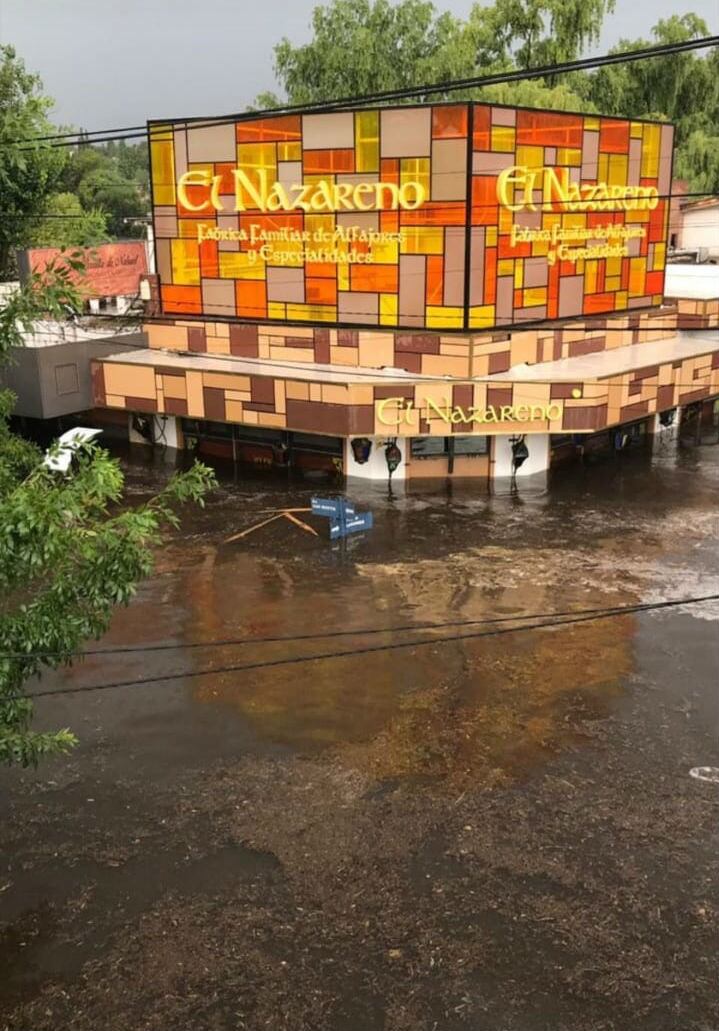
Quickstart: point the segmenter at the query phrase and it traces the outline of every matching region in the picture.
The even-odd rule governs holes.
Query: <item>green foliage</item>
[[[102,212],[109,233],[115,238],[142,237],[145,228],[132,220],[146,217],[150,209],[147,148],[146,144],[133,145],[120,140],[96,147],[80,146],[71,152],[62,176],[63,189],[77,195],[84,210]]]
[[[302,104],[544,65],[575,59],[598,39],[605,14],[614,10],[614,0],[496,0],[487,4],[474,3],[466,20],[438,12],[430,0],[334,0],[315,8],[312,19],[313,37],[309,43],[295,47],[285,38],[275,48],[275,71],[286,96],[286,102],[272,92],[258,95],[254,108],[271,108],[284,102]],[[420,99],[473,99],[561,110],[578,110],[630,117],[668,119],[677,125],[676,173],[688,179],[693,190],[719,191],[719,52],[715,49],[706,56],[687,53],[604,67],[594,72],[552,76],[443,95],[441,89]],[[615,53],[708,35],[707,25],[693,13],[661,20],[652,30],[652,40],[623,40],[615,49]]]
[[[76,742],[69,729],[40,733],[32,730],[33,703],[24,690],[27,682],[47,669],[70,664],[86,640],[100,637],[108,628],[114,607],[129,603],[139,583],[152,569],[154,548],[164,527],[178,525],[177,506],[189,502],[200,503],[215,481],[211,471],[198,463],[188,472],[175,475],[164,490],[146,504],[133,509],[122,506],[123,476],[118,463],[99,447],[88,445],[80,449],[67,476],[49,471],[38,449],[10,433],[7,420],[14,400],[7,391],[0,394],[0,762],[34,766],[42,757],[67,752]],[[16,344],[35,317],[59,311],[75,290],[58,266],[11,298],[0,316],[0,357]]]
[[[604,67],[587,77],[588,92],[600,112],[631,117],[656,117],[672,121],[676,127],[676,156],[675,173],[689,181],[691,190],[719,191],[719,167],[716,156],[719,145],[719,56],[714,49],[706,58],[691,52],[671,55],[643,61]],[[708,35],[707,24],[693,13],[661,20],[652,28],[652,40],[622,40],[614,51],[618,53],[652,45],[681,42]]]
[[[26,245],[28,229],[36,215],[43,211],[48,197],[56,188],[66,159],[66,151],[40,143],[18,145],[19,140],[45,135],[53,131],[46,115],[53,102],[42,93],[41,80],[28,72],[12,47],[0,45],[0,213],[0,281],[11,278],[14,272],[14,249]]]
[[[284,38],[275,48],[275,71],[290,103],[300,104],[451,80],[576,57],[584,46],[597,38],[605,12],[613,9],[613,0],[497,0],[489,6],[474,4],[466,22],[447,13],[439,14],[430,0],[401,0],[395,5],[386,0],[335,0],[315,9],[312,18],[313,40],[297,48]],[[558,94],[553,89],[557,84],[534,81],[523,85],[522,93],[534,103],[550,106],[558,99],[562,108],[578,107],[583,100],[563,83]],[[258,95],[254,107],[273,107],[280,102],[273,93]],[[513,85],[510,102],[528,102],[517,97],[521,87]],[[469,96],[484,97],[483,91],[473,91]],[[487,97],[498,99],[496,91]]]
[[[33,224],[28,234],[30,243],[34,246],[43,247],[79,247],[96,246],[109,240],[106,215],[97,208],[89,210],[84,209],[78,197],[72,193],[57,193],[50,195],[45,206],[46,217]]]

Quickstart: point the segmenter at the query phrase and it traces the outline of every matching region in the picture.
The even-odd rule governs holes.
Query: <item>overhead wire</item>
[[[302,656],[295,656],[235,665],[226,665],[200,670],[193,670],[114,682],[28,692],[26,697],[33,698],[77,694],[146,685],[235,672],[246,672],[312,662],[347,658],[381,652],[440,645],[465,640],[472,640],[534,630],[567,626],[640,612],[660,610],[683,605],[698,604],[719,599],[719,593],[700,597],[617,607],[564,619],[553,618],[549,620],[509,627],[502,627],[469,634],[449,635],[417,640],[403,641],[338,651],[331,651]]]
[[[719,45],[719,36],[713,35],[695,39],[556,63],[528,69],[520,69],[383,91],[325,101],[319,101],[293,105],[286,104],[266,110],[237,113],[212,118],[202,117],[156,119],[149,122],[151,134],[152,127],[180,123],[197,128],[214,126],[242,120],[248,120],[293,113],[331,111],[339,107],[355,108],[369,104],[431,96],[509,82],[514,82],[625,63],[702,49],[708,49]],[[147,130],[138,133],[135,126],[114,130],[98,130],[93,133],[79,133],[75,142],[66,142],[67,134],[56,134],[50,146],[78,146],[105,143],[147,136]],[[9,141],[15,144],[47,142],[54,137],[46,136]]]

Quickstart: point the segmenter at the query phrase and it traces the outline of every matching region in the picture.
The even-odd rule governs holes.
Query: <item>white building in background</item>
[[[707,251],[707,255],[700,255],[698,259],[719,261],[719,197],[710,197],[683,206],[681,210],[681,227],[679,244],[680,250]]]

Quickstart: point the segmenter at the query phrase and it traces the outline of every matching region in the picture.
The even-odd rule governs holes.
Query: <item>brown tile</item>
[[[353,434],[372,434],[374,430],[375,420],[374,405],[354,405],[348,408],[348,427],[347,432]]]
[[[440,339],[438,334],[409,334],[399,333],[395,335],[395,346],[397,351],[408,352],[434,354],[439,354],[440,350]]]
[[[550,387],[550,399],[572,398],[572,391],[576,389],[581,390],[583,384],[579,383],[553,383]]]
[[[685,404],[704,399],[709,396],[710,392],[709,386],[706,386],[699,389],[680,394],[678,399],[680,404]],[[128,397],[128,405],[130,400]]]
[[[259,352],[258,337],[258,326],[254,325],[230,324],[230,354],[243,357],[258,357]]]
[[[506,371],[510,368],[510,351],[503,351],[489,356],[488,374],[491,375]]]
[[[204,326],[197,327],[188,327],[188,347],[191,352],[207,352],[207,347],[206,330]]]
[[[330,364],[330,333],[329,329],[323,328],[316,328],[314,331],[314,343],[315,361],[320,364]]]
[[[104,378],[104,368],[102,363],[95,361],[91,361],[91,372],[92,394],[94,403],[99,406],[103,406],[106,400],[106,396]]]
[[[634,381],[629,384],[628,391],[628,396],[633,396],[641,393],[642,389],[642,385],[640,381]]]
[[[620,408],[620,417],[621,421],[628,421],[639,418],[648,413],[648,401],[643,401],[628,405],[625,405]]]
[[[659,386],[657,392],[657,411],[660,412],[670,408],[674,407],[674,391],[675,389],[673,384],[668,384],[670,385]]]
[[[606,425],[607,405],[579,407],[565,407],[563,415],[563,429],[574,430],[599,429]]]
[[[225,407],[225,395],[222,389],[204,386],[203,389],[203,394],[205,417],[210,420],[223,422],[226,418]]]
[[[399,351],[395,351],[395,366],[409,372],[414,373],[421,374],[422,370],[422,355],[418,353],[414,353]]]
[[[275,396],[274,385],[274,378],[270,377],[252,376],[250,378],[251,399],[253,403],[268,404],[273,407],[269,410],[274,410],[274,400]]]
[[[598,337],[600,338],[587,339],[569,342],[568,357],[575,357],[605,350],[606,344],[606,337]]]
[[[414,400],[414,386],[405,386],[398,384],[390,386],[378,386],[374,387],[374,397],[376,401],[384,399],[400,397],[411,400]]]
[[[472,384],[457,384],[452,387],[452,404],[463,408],[472,407],[474,395],[474,388]],[[509,393],[511,397],[511,388]]]
[[[357,348],[359,343],[359,330],[339,329],[338,332],[338,346]]]
[[[513,391],[511,387],[507,388],[488,387],[487,392],[487,405],[497,407],[504,405],[512,405]]]
[[[288,398],[286,404],[287,408],[286,419],[288,428],[298,430],[304,430],[333,435],[345,435],[348,431],[348,414],[351,407],[312,401],[301,401]]]
[[[155,399],[140,398],[127,396],[125,400],[125,407],[129,410],[145,413],[157,412],[157,404]]]
[[[187,401],[184,399],[166,397],[164,404],[166,413],[169,414],[179,416],[187,416]]]

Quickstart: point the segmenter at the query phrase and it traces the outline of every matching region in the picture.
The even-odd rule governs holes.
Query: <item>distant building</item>
[[[714,196],[683,204],[681,208],[681,224],[679,246],[682,251],[695,251],[699,261],[706,260],[719,262],[719,197]]]

